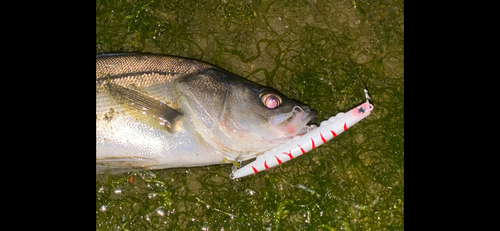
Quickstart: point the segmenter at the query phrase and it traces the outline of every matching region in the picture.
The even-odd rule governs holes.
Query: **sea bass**
[[[190,59],[163,55],[135,53],[106,53],[96,55],[96,173],[111,173],[135,170],[212,165],[251,159],[297,136],[305,134],[308,127],[307,123],[315,116],[315,112],[307,106],[290,99],[273,89],[256,84],[241,77],[206,63]]]

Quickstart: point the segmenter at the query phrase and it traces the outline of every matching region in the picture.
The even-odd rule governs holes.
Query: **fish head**
[[[179,83],[179,88],[185,100],[183,108],[196,125],[196,129],[206,142],[227,155],[229,159],[238,160],[250,159],[296,136],[306,133],[307,123],[317,114],[307,106],[299,103],[285,96],[276,90],[256,84],[234,74],[218,69],[207,69],[183,78]]]

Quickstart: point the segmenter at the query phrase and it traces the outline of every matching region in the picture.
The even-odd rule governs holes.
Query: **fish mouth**
[[[312,126],[307,123],[316,116],[316,111],[312,111],[308,106],[295,106],[290,113],[287,113],[271,118],[271,125],[276,126],[280,130],[286,133],[287,135],[292,137],[298,135],[302,135],[308,132],[308,130]]]
[[[310,122],[316,115],[317,114],[316,111],[311,111],[308,106],[306,111],[307,113],[308,113],[305,118],[302,120],[307,122],[302,127],[302,129],[295,135],[299,135],[299,136],[303,135],[307,133],[313,129],[317,127],[317,125],[313,123],[310,123]],[[307,112],[307,111],[308,110],[310,112]]]
[[[305,134],[318,127],[316,124],[312,123],[307,123],[305,127],[300,130],[299,133],[296,134],[299,136],[301,136]]]

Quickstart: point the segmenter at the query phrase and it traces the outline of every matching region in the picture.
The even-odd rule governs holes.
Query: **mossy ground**
[[[404,4],[402,0],[373,1],[344,0],[336,1],[309,0],[277,1],[224,1],[96,0],[96,53],[138,51],[175,55],[203,60],[261,84],[272,87],[318,111],[315,121],[319,122],[340,112],[348,110],[364,101],[362,82],[369,91],[375,108],[371,115],[335,139],[297,159],[255,175],[236,180],[229,180],[230,165],[172,169],[107,176],[96,176],[96,229],[101,230],[404,230]],[[134,176],[133,183],[128,182],[130,175]]]

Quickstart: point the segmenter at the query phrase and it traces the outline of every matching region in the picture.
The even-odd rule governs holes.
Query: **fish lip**
[[[306,133],[307,133],[307,124],[317,115],[316,111],[312,111],[308,106],[300,105],[302,106],[295,106],[293,110],[292,111],[293,115],[288,118],[287,121],[291,120],[292,122],[293,120],[292,125],[297,132],[292,133],[294,134],[289,134],[289,138],[293,138],[293,137],[302,135]],[[286,130],[286,126],[287,127],[291,126],[284,123],[286,123],[286,121],[282,123],[284,129]]]
[[[313,110],[310,110],[309,106],[308,108],[307,106],[305,111],[307,114],[305,118],[302,120],[307,120],[308,122],[314,118],[317,114],[317,112]]]
[[[317,112],[313,110],[310,110],[309,107],[305,107],[307,108],[304,110],[306,114],[304,115],[302,121],[307,121],[306,123],[301,129],[295,136],[301,136],[307,133],[311,130],[317,127],[317,125],[313,123],[309,122],[317,115]]]
[[[302,121],[306,121],[306,123],[308,123],[317,115],[317,112],[314,110],[312,110],[308,107],[310,106],[303,106],[299,108],[301,108],[304,114],[302,116]],[[305,124],[304,128],[305,126],[306,128],[307,124]]]

